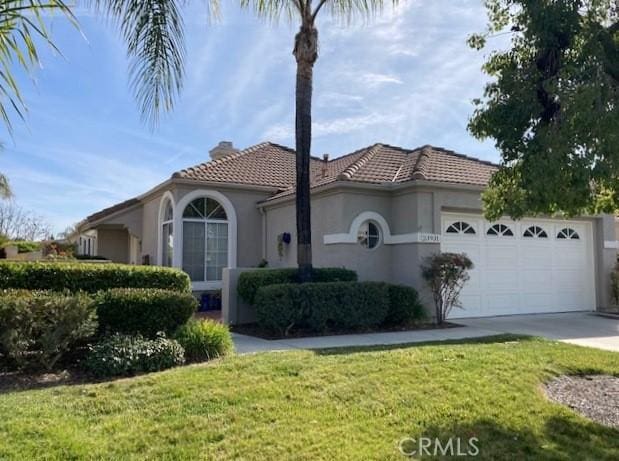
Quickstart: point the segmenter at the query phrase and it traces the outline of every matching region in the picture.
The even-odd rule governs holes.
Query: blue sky
[[[242,148],[266,140],[294,146],[294,61],[291,52],[296,27],[284,21],[276,25],[253,17],[253,13],[226,4],[220,21],[209,24],[203,2],[195,2],[186,8],[187,61],[185,86],[174,112],[164,117],[155,132],[142,122],[128,84],[125,48],[113,26],[87,12],[78,16],[85,39],[63,20],[52,20],[53,37],[64,57],[44,49],[41,68],[31,77],[19,79],[30,111],[25,124],[16,119],[13,139],[3,132],[5,149],[0,155],[0,171],[9,176],[18,204],[46,218],[57,232],[93,212],[139,194],[168,178],[173,171],[208,160],[208,150],[221,140],[230,140]],[[497,162],[499,157],[491,142],[478,142],[467,133],[466,124],[472,110],[472,99],[481,96],[486,79],[480,68],[487,53],[470,50],[465,42],[469,34],[483,30],[487,18],[481,0],[408,0],[366,24],[343,25],[326,17],[320,22],[320,56],[315,69],[313,154],[336,157],[378,141],[410,148],[428,143]]]

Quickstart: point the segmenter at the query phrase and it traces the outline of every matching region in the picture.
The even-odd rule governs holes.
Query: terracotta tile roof
[[[335,181],[343,181],[378,184],[395,183],[402,183],[418,180],[485,186],[494,172],[498,169],[498,165],[467,156],[445,149],[427,145],[411,150],[383,144],[376,144],[347,155],[340,164],[334,165],[340,158],[329,162],[328,174],[318,179],[313,177],[312,187],[323,185]],[[294,182],[285,190],[273,196],[269,200],[293,194]]]
[[[412,150],[378,143],[332,160],[326,161],[312,156],[310,162],[312,188],[337,181],[380,184],[401,183],[418,180],[485,186],[494,172],[498,169],[497,165],[440,148],[427,145]],[[171,177],[200,181],[263,186],[273,188],[276,192],[269,200],[293,194],[296,179],[295,154],[293,149],[270,142],[265,142],[215,160],[199,164],[174,173]],[[139,202],[137,197],[103,210],[88,217],[87,222],[96,221],[115,212]]]
[[[215,160],[202,163],[197,165],[174,173],[171,177],[203,181],[255,185],[284,189],[295,183],[295,151],[289,148],[269,142],[265,142]],[[318,170],[317,162],[322,162],[318,159],[312,158],[311,163],[312,173],[316,174]]]
[[[90,223],[96,221],[113,214],[126,208],[128,208],[141,202],[138,198],[131,198],[131,199],[124,201],[90,215],[86,217],[85,222]]]

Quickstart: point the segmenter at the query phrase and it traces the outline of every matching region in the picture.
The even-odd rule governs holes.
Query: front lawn
[[[478,437],[479,459],[500,460],[548,459],[619,460],[619,431],[593,423],[563,407],[547,402],[540,385],[553,376],[564,373],[603,373],[619,376],[619,354],[535,339],[497,337],[480,342],[369,349],[345,349],[317,352],[303,351],[237,356],[201,365],[180,368],[136,378],[98,384],[68,386],[0,394],[0,459],[148,459],[341,460],[365,460],[406,459],[398,452],[398,442],[405,437]]]

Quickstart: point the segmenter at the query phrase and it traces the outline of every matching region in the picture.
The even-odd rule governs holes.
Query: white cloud
[[[403,82],[400,78],[394,75],[377,73],[372,73],[368,72],[360,75],[358,79],[362,83],[368,86],[373,87],[378,86],[382,84],[402,84]]]

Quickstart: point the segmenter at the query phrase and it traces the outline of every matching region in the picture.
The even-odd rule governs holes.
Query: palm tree
[[[23,121],[27,109],[17,82],[14,77],[16,69],[15,63],[25,71],[30,72],[33,67],[39,63],[37,44],[40,40],[49,44],[53,49],[57,50],[46,27],[44,19],[44,13],[58,11],[69,19],[71,23],[77,26],[75,18],[68,6],[61,0],[2,0],[0,7],[0,117],[8,130],[12,135],[12,125],[10,115],[11,110]],[[11,196],[11,191],[7,177],[0,173],[0,198],[6,198]]]
[[[313,69],[318,56],[318,33],[316,21],[320,11],[328,10],[332,17],[349,21],[356,17],[369,18],[383,9],[383,0],[317,0],[314,6],[310,0],[240,0],[241,7],[253,9],[258,16],[276,20],[283,16],[300,23],[299,30],[295,37],[293,52],[297,64],[296,83],[296,115],[295,122],[297,261],[301,281],[310,281],[312,272],[310,182],[311,122]],[[156,123],[161,111],[172,110],[175,99],[182,87],[184,55],[183,21],[180,12],[181,0],[95,0],[98,6],[109,16],[116,19],[122,35],[126,42],[131,60],[130,67],[131,82],[144,119]],[[219,10],[217,0],[210,0],[211,13],[216,15]]]

